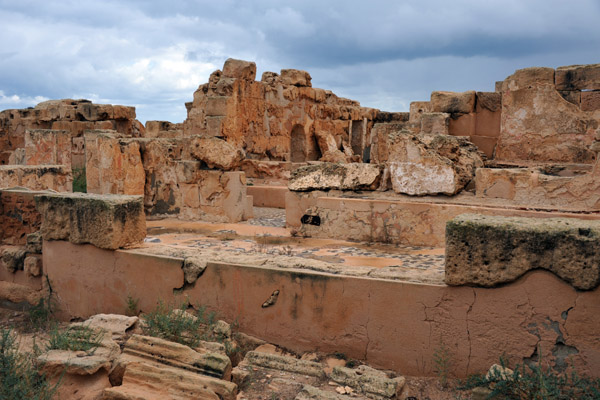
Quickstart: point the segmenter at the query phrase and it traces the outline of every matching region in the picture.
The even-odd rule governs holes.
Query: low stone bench
[[[114,195],[102,195],[78,193],[39,194],[35,199],[42,217],[41,233],[44,240],[67,240],[73,243],[80,244],[89,243],[104,249],[115,249],[129,247],[142,243],[146,235],[146,224],[142,196]]]
[[[552,272],[579,290],[591,290],[600,284],[600,221],[569,218],[547,218],[499,217],[474,214],[463,214],[449,221],[446,226],[446,247],[445,282],[449,285],[468,285],[490,287],[515,280],[531,269],[544,269]]]

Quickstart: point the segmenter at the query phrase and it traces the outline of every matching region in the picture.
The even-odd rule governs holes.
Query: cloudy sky
[[[194,90],[229,57],[256,61],[259,79],[263,71],[278,71],[282,68],[306,69],[312,74],[314,86],[333,90],[336,94],[360,101],[362,105],[390,111],[406,111],[411,101],[428,99],[432,90],[493,90],[495,81],[504,79],[516,69],[531,66],[557,66],[600,62],[600,0],[453,0],[388,1],[318,0],[209,0],[60,0],[0,0],[0,110],[32,106],[47,99],[86,98],[97,102],[136,106],[138,119],[182,122],[186,115],[184,103],[191,100]]]

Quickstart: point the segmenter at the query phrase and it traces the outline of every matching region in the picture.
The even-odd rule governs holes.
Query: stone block
[[[593,91],[587,91],[581,92],[581,109],[584,111],[593,111],[600,110],[600,90]]]
[[[336,189],[341,190],[374,190],[378,187],[381,177],[383,169],[381,165],[356,163],[347,164],[319,163],[295,169],[292,173],[289,182],[289,189],[293,191],[304,191]]]
[[[62,165],[53,165],[31,166],[20,165],[18,166],[6,165],[8,166],[0,166],[0,188],[18,187],[25,188],[32,190],[41,190],[72,191],[72,174],[71,169]]]
[[[530,88],[541,84],[554,85],[555,73],[554,69],[545,67],[532,67],[518,70],[503,81],[502,92],[511,91]]]
[[[206,118],[206,134],[209,136],[215,136],[219,137],[223,136],[222,126],[222,122],[224,118],[225,117],[219,116],[212,116]]]
[[[448,134],[455,136],[470,136],[474,134],[476,125],[476,113],[469,113],[467,114],[459,114],[449,119]]]
[[[600,90],[600,64],[592,64],[588,65],[576,65],[559,67],[556,69],[555,84],[557,90]]]
[[[470,136],[470,141],[489,159],[494,159],[494,154],[498,139],[497,137],[477,136]]]
[[[35,231],[37,232],[30,233],[26,235],[26,251],[29,253],[42,253],[42,237],[40,231]]]
[[[1,249],[0,254],[0,260],[3,266],[7,271],[12,272],[24,269],[24,262],[26,255],[25,247],[21,246],[6,246]]]
[[[431,104],[432,112],[451,113],[449,114],[460,113],[470,113],[474,111],[475,107],[475,102],[476,96],[475,91],[469,91],[460,93],[456,92],[435,91],[431,93]]]
[[[423,113],[421,116],[421,133],[444,134],[449,134],[450,114],[446,113],[435,113]]]
[[[209,97],[206,104],[205,111],[206,116],[223,116],[227,115],[227,102],[230,97],[222,96],[216,97]]]
[[[545,219],[514,217],[497,217],[474,214],[463,214],[449,221],[446,226],[446,251],[445,280],[448,285],[466,285],[492,287],[516,280],[530,270],[541,269],[550,271],[579,290],[592,290],[600,284],[600,221],[593,221],[568,218],[551,218]]]
[[[560,95],[567,101],[575,105],[580,106],[581,102],[581,91],[559,91]]]
[[[62,130],[45,130],[39,129],[31,130],[27,129],[25,133],[25,165],[60,165],[71,166],[71,153],[72,149],[71,136],[69,132]]]
[[[246,80],[254,81],[256,76],[256,65],[254,62],[250,62],[246,61],[229,58],[225,61],[222,74],[223,77]]]
[[[134,246],[142,243],[146,235],[145,217],[142,196],[110,195],[103,195],[76,193],[63,193],[61,194],[43,194],[35,197],[38,209],[42,215],[41,233],[44,240],[67,240],[76,244],[89,243],[104,249],[116,249]]]
[[[301,70],[293,69],[281,69],[280,80],[284,85],[290,85],[300,87],[312,87],[311,80],[312,79],[309,73],[305,71]]]
[[[145,174],[140,152],[140,144],[130,139],[118,139],[116,132],[89,131],[85,133],[86,171],[87,193],[106,194],[118,194],[139,195],[144,193]]]
[[[209,168],[216,168],[224,170],[230,170],[238,167],[245,156],[244,152],[240,149],[235,147],[226,141],[218,138],[210,137],[195,137],[191,143],[191,155],[196,159],[205,162]]]
[[[502,94],[495,92],[476,92],[476,110],[485,109],[494,112],[501,110],[502,102]]]
[[[390,176],[393,189],[398,193],[414,195],[422,195],[440,193],[450,195],[455,194],[464,188],[474,177],[476,168],[483,166],[483,161],[475,146],[465,138],[456,136],[432,134],[422,134],[416,135],[406,131],[389,133],[387,141],[389,154],[387,159],[390,169]]]
[[[43,270],[42,263],[42,258],[41,254],[31,254],[26,256],[24,260],[24,271],[27,277],[37,277],[41,275]]]
[[[364,393],[371,398],[385,399],[394,398],[400,393],[405,383],[405,377],[390,378],[383,371],[379,371],[365,365],[362,365],[355,369],[338,366],[334,367],[330,377],[334,381],[342,385],[349,386],[360,393]]]

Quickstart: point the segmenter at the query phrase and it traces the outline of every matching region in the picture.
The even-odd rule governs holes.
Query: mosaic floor
[[[183,224],[169,221],[153,221],[149,226],[149,236],[146,241],[150,243],[157,243],[184,248],[211,251],[228,252],[237,256],[245,254],[298,257],[320,261],[343,268],[371,268],[370,276],[395,279],[406,279],[412,281],[421,281],[420,276],[427,282],[442,283],[444,274],[444,248],[437,248],[354,242],[335,240],[291,237],[285,227],[285,209],[255,208],[255,218],[240,224],[212,224],[199,222]]]

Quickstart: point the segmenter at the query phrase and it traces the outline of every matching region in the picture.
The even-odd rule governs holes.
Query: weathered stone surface
[[[224,170],[231,170],[237,168],[244,158],[244,152],[240,149],[235,147],[226,141],[218,138],[210,137],[199,137],[193,139],[191,143],[191,155],[198,160],[205,162],[209,168],[216,168]]]
[[[73,326],[83,325],[95,329],[102,330],[109,333],[114,337],[122,337],[126,331],[134,327],[138,322],[139,318],[135,316],[127,316],[116,314],[97,314],[80,323],[74,323]]]
[[[30,165],[65,165],[67,168],[71,166],[71,136],[69,132],[62,130],[55,130],[29,129],[25,131],[25,164]]]
[[[600,90],[593,91],[587,91],[581,92],[581,99],[580,101],[582,111],[595,111],[600,110]]]
[[[300,360],[296,358],[285,356],[255,351],[251,351],[246,354],[245,361],[247,364],[282,371],[286,371],[316,377],[322,377],[325,375],[321,364],[312,361]]]
[[[0,259],[3,268],[10,272],[13,272],[17,270],[23,270],[24,266],[24,262],[26,255],[25,247],[19,246],[7,246],[0,249]]]
[[[496,151],[496,158],[500,160],[519,160],[585,163],[591,163],[594,159],[594,154],[589,148],[598,127],[598,117],[588,112],[582,111],[579,107],[564,100],[560,94],[555,89],[553,85],[544,84],[520,89],[509,90],[503,94],[501,124],[501,130]]]
[[[296,169],[292,172],[289,183],[289,189],[295,191],[322,190],[334,189],[345,190],[373,190],[377,188],[382,174],[382,168],[380,165],[355,163],[348,164],[320,163]]]
[[[39,254],[42,253],[42,237],[40,232],[38,231],[26,235],[26,251],[29,253],[35,253]]]
[[[31,277],[39,277],[42,273],[42,264],[43,266],[41,254],[30,254],[25,257],[23,265],[23,269],[26,276]]]
[[[37,305],[39,301],[43,296],[45,294],[40,291],[35,290],[31,287],[15,283],[4,281],[0,281],[0,300],[6,300],[13,303],[22,303],[26,302],[32,305]]]
[[[495,217],[472,214],[466,214],[457,217],[447,223],[446,232],[446,276],[445,280],[448,285],[471,285],[489,287],[516,280],[528,271],[535,269],[544,269],[552,272],[576,288],[582,290],[595,289],[600,283],[600,222],[574,219],[562,219],[556,218],[540,219],[513,217]]]
[[[0,224],[3,227],[0,230],[0,242],[5,244],[18,245],[26,245],[29,238],[29,234],[38,231],[41,225],[41,215],[37,210],[35,204],[34,196],[42,192],[35,192],[25,189],[10,189],[8,190],[0,190]],[[28,252],[37,253],[41,253],[41,241],[39,244],[27,249]]]
[[[280,80],[285,85],[291,85],[301,87],[311,87],[311,77],[309,73],[305,71],[294,69],[281,69]]]
[[[144,362],[132,362],[125,369],[121,385],[106,389],[103,393],[103,399],[110,400],[166,399],[187,400],[205,399],[210,400],[235,400],[237,392],[237,386],[233,383],[204,376],[179,368],[175,368]]]
[[[600,89],[600,64],[591,64],[589,65],[577,65],[558,67],[556,70],[555,82],[557,90],[596,90]]]
[[[403,193],[413,195],[421,195],[441,193],[451,195],[456,193],[463,189],[474,177],[476,168],[483,166],[483,161],[475,146],[465,138],[445,135],[429,135],[425,134],[415,135],[408,131],[392,132],[388,138],[388,157],[392,186],[397,193]]]
[[[343,400],[348,398],[331,392],[327,392],[310,385],[304,385],[302,389],[295,398],[294,400]]]
[[[246,61],[229,58],[225,62],[222,73],[224,77],[254,81],[256,76],[256,65],[254,62],[250,62]]]
[[[476,92],[476,98],[477,106],[482,108],[493,112],[500,111],[501,109],[502,98],[502,94],[497,92]]]
[[[15,187],[26,188],[32,190],[43,190],[68,191],[72,191],[72,176],[71,169],[61,165],[25,166],[27,165],[2,165],[0,168],[0,188],[8,188]]]
[[[374,369],[364,365],[362,365],[355,369],[343,367],[335,367],[330,377],[334,381],[351,387],[361,393],[366,393],[369,397],[380,398],[393,398],[401,391],[406,380],[402,377],[394,378],[390,378],[383,372]]]
[[[555,73],[554,69],[543,67],[532,67],[530,68],[520,69],[505,79],[502,85],[502,92],[511,91],[530,88],[542,84],[554,86]]]
[[[104,391],[104,398],[111,399],[165,398],[184,399],[219,399],[234,400],[237,393],[237,386],[230,381],[231,362],[225,354],[220,352],[212,352],[203,348],[192,349],[187,346],[157,338],[137,335],[133,335],[126,343],[123,352],[116,365],[111,375],[111,381],[123,384]]]
[[[161,363],[175,367],[183,368],[194,372],[222,379],[229,379],[231,371],[231,362],[225,354],[211,352],[201,348],[193,350],[190,347],[158,338],[148,336],[134,335],[127,341],[123,353],[135,356],[149,358]]]
[[[117,131],[85,131],[86,176],[87,192],[99,194],[112,194],[143,195],[146,177],[142,162],[139,143],[128,139],[119,139]]]
[[[44,240],[68,240],[75,244],[90,243],[100,248],[109,249],[115,249],[132,246],[142,243],[146,235],[145,215],[141,196],[109,195],[99,195],[76,193],[65,193],[63,194],[47,194],[35,196],[38,208],[42,216],[41,232]]]
[[[474,111],[475,107],[475,100],[476,96],[474,91],[470,91],[459,93],[455,92],[435,91],[431,93],[431,107],[433,112],[450,113],[450,114],[459,113],[470,113]]]
[[[431,102],[427,101],[416,101],[410,103],[409,122],[420,122],[422,114],[427,113],[432,113],[432,107]]]
[[[450,114],[446,113],[438,113],[432,112],[430,113],[425,113],[421,114],[421,124],[420,133],[439,134],[449,135]]]

